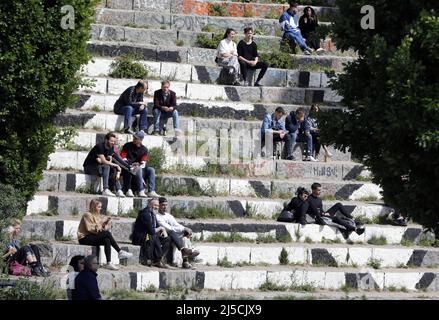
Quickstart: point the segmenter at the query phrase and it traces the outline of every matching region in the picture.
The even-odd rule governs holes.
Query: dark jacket
[[[311,32],[314,32],[318,26],[318,19],[313,8],[311,8],[313,15],[312,20],[308,19],[305,14],[302,15],[299,20],[299,28],[303,37],[308,38]],[[307,8],[304,8],[304,13],[306,9]]]
[[[321,214],[324,213],[322,200],[318,197],[316,197],[312,194],[310,194],[307,201],[309,205],[307,213],[311,216],[316,219],[316,223],[321,224],[325,224],[322,218]]]
[[[114,107],[114,111],[115,111],[125,106],[139,107],[140,106],[140,102],[143,102],[144,95],[136,92],[135,86],[130,86],[132,87],[129,87],[123,92],[115,103]]]
[[[295,114],[293,111],[288,114],[286,118],[286,122],[285,126],[287,130],[288,130],[290,134],[296,133],[303,134],[308,131],[309,133],[310,129],[309,122],[307,116],[305,116],[304,122],[300,123],[299,123],[296,118]]]
[[[309,209],[309,203],[306,201],[304,201],[298,197],[294,197],[290,202],[285,209],[286,210],[291,212],[294,214],[294,218],[296,222],[298,222],[302,224],[306,224],[306,221],[305,216]]]
[[[98,286],[97,277],[97,273],[94,272],[88,269],[85,269],[76,276],[75,281],[75,288],[74,292],[72,296],[72,300],[101,300],[101,295]]]
[[[167,103],[165,103],[163,93],[164,92],[160,89],[161,90],[156,90],[154,93],[154,105],[153,109],[156,109],[162,107],[160,106],[173,107],[175,111],[176,109],[177,102],[176,98],[176,94],[175,92],[171,90],[169,91],[170,95],[169,99]]]
[[[146,234],[153,235],[155,234],[155,229],[158,227],[156,218],[152,211],[147,207],[140,211],[135,221],[134,228],[131,239],[133,245],[141,245],[145,238]]]

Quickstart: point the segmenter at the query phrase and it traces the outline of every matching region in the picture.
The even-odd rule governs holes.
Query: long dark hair
[[[79,265],[78,267],[79,261],[84,260],[85,256],[81,255],[77,255],[73,257],[72,257],[70,261],[69,265],[73,267],[74,271],[79,272]]]
[[[235,30],[231,28],[227,28],[224,35],[223,39],[226,39],[231,32],[236,32]]]
[[[306,6],[303,10],[303,15],[301,17],[302,19],[307,18],[309,17],[306,14],[307,9],[310,9],[311,11],[311,16],[310,18],[316,21],[318,21],[317,15],[314,9],[310,6]]]

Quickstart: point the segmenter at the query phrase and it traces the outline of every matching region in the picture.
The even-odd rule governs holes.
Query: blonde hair
[[[20,219],[13,219],[11,226],[16,227],[14,226],[21,225],[22,223]]]
[[[96,209],[99,204],[102,204],[102,202],[97,199],[93,199],[90,201],[89,212],[93,214],[98,214],[98,213],[97,209]]]

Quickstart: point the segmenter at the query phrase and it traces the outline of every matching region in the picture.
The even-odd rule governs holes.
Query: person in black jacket
[[[307,200],[309,196],[309,191],[302,187],[299,187],[296,192],[296,197],[292,198],[292,199],[285,209],[286,210],[294,213],[294,220],[302,225],[306,225],[306,213],[308,212],[309,204]]]
[[[148,82],[141,80],[135,86],[131,86],[126,89],[121,95],[115,103],[114,108],[114,113],[120,115],[124,115],[124,133],[132,134],[135,133],[131,130],[132,120],[132,116],[136,114],[140,114],[139,129],[147,133],[147,102],[143,102],[143,97],[148,88]]]
[[[300,17],[299,22],[299,28],[304,39],[305,39],[308,46],[314,49],[319,53],[324,51],[324,49],[320,47],[320,39],[317,39],[314,34],[318,25],[318,19],[315,11],[312,7],[308,6],[304,8],[304,14]]]
[[[359,222],[355,222],[353,217],[340,202],[337,203],[327,210],[325,212],[323,209],[323,205],[322,201],[320,197],[321,191],[321,184],[317,183],[313,183],[311,187],[312,191],[311,195],[308,197],[308,201],[309,205],[307,213],[315,219],[317,224],[324,225],[326,224],[323,217],[329,218],[335,223],[343,226],[346,229],[340,230],[340,231],[345,239],[347,239],[352,231],[356,231],[358,235],[364,234],[365,228]]]
[[[257,46],[253,39],[253,28],[247,26],[244,30],[245,38],[239,42],[237,48],[238,55],[238,59],[240,64],[242,75],[245,81],[250,81],[247,78],[247,69],[262,69],[259,73],[256,81],[253,86],[261,86],[260,83],[268,68],[267,63],[258,61],[259,57]]]
[[[90,255],[84,258],[84,269],[76,276],[75,281],[75,291],[72,297],[72,300],[100,300],[101,296],[98,285],[97,278],[98,263],[96,255]]]
[[[152,259],[152,265],[161,268],[171,268],[161,260],[165,257],[170,247],[171,241],[165,228],[158,225],[156,215],[158,214],[159,202],[157,198],[153,198],[149,202],[147,207],[140,211],[136,219],[131,239],[133,245],[138,245],[143,246],[145,242],[149,241],[149,245],[152,249],[152,256],[148,258]]]
[[[292,111],[287,115],[286,119],[285,126],[289,133],[291,137],[291,149],[294,153],[295,142],[306,142],[306,148],[303,157],[302,161],[317,161],[312,155],[313,142],[308,119],[305,115],[305,110],[300,106],[296,111]]]

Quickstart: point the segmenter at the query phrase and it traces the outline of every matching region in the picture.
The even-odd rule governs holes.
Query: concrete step
[[[276,87],[257,87],[235,86],[225,86],[219,85],[172,81],[171,90],[175,91],[177,98],[181,98],[201,100],[206,100],[237,101],[254,103],[265,102],[290,104],[288,103],[303,104],[319,103],[331,105],[336,105],[340,103],[342,99],[336,92],[328,88],[298,88]],[[128,87],[137,83],[138,79],[121,79],[98,77],[84,77],[85,80],[93,82],[92,88],[82,87],[78,90],[93,93],[119,95]],[[149,80],[148,93],[150,96],[161,87],[161,82],[156,80]]]
[[[325,266],[332,267],[340,267],[369,268],[372,264],[376,268],[396,268],[400,269],[409,268],[415,270],[420,267],[430,269],[437,268],[439,264],[439,248],[403,248],[396,246],[381,247],[360,245],[353,247],[338,244],[334,245],[322,244],[303,244],[299,243],[287,244],[280,244],[276,243],[251,245],[242,243],[208,243],[195,241],[191,243],[200,252],[198,265],[227,267],[249,265],[269,266],[280,265],[282,249],[286,254],[283,264],[319,267]],[[57,264],[66,266],[74,255],[87,255],[92,254],[99,255],[99,260],[102,264],[106,263],[102,245],[97,253],[97,247],[79,245],[76,241],[62,242],[51,241],[50,243],[38,243],[45,265]],[[122,249],[134,254],[130,261],[119,261],[116,251],[112,247],[112,263],[126,265],[139,265],[140,246],[119,243]],[[181,253],[175,249],[174,263],[181,267],[182,261]],[[28,235],[33,233],[25,230]]]
[[[194,1],[180,0],[177,1],[173,0],[138,1],[128,0],[107,0],[105,8],[118,9],[123,9],[139,11],[153,12],[157,13],[162,12],[179,13],[201,15],[209,15],[209,5],[224,5],[228,16],[244,17],[244,11],[251,11],[253,17],[265,17],[268,15],[280,15],[285,9],[285,5],[279,4],[274,4],[257,1],[253,1],[252,3],[244,3],[224,1],[197,1],[196,5]],[[337,10],[334,7],[335,3],[333,0],[326,0],[321,7],[322,1],[317,2],[321,6],[313,6],[319,15],[329,13]],[[301,15],[305,6],[299,6],[299,11]]]
[[[100,41],[92,40],[88,42],[87,50],[93,55],[108,57],[115,57],[128,54],[135,54],[140,56],[143,60],[152,61],[161,61],[183,63],[187,63],[197,65],[210,65],[215,66],[215,59],[217,52],[215,49],[210,49],[191,47],[167,46],[158,46],[110,41]],[[309,65],[314,68],[318,66],[323,69],[326,68],[334,70],[335,72],[342,71],[345,63],[351,62],[356,59],[352,57],[332,55],[314,55],[308,56],[296,54],[298,55],[291,55],[294,65],[300,66]]]
[[[234,170],[243,170],[247,172],[249,176],[268,176],[272,175],[278,179],[310,179],[329,182],[342,181],[349,181],[357,179],[365,174],[365,169],[362,165],[352,162],[335,161],[333,162],[312,162],[280,160],[266,160],[261,158],[257,158],[243,161],[237,156],[236,157],[225,154],[220,159],[222,165],[232,165]],[[203,157],[195,156],[195,153],[186,153],[182,147],[176,150],[177,156],[167,156],[163,168],[169,170],[174,170],[180,167],[207,170],[209,165],[218,163],[217,155],[207,156]],[[88,153],[87,151],[57,151],[49,155],[49,159],[46,169],[65,170],[83,170],[83,163]]]
[[[216,83],[220,77],[221,68],[216,66],[196,65],[179,63],[163,62],[139,61],[148,71],[148,79],[172,79],[172,81],[183,81],[187,82],[209,84]],[[263,86],[278,87],[322,88],[329,88],[329,79],[324,72],[310,72],[306,71],[269,68],[261,82]],[[111,71],[111,64],[116,59],[104,58],[93,58],[84,68],[83,75],[91,77],[105,77],[109,75]],[[253,77],[255,80],[259,71],[256,71]]]
[[[269,222],[265,219],[255,220],[250,217],[258,217],[255,213],[246,218],[242,213],[240,218],[234,217],[234,209],[246,208],[248,212],[248,206],[253,204],[257,206],[258,202],[226,200],[220,201],[213,199],[198,197],[167,197],[173,214],[180,212],[191,212],[196,208],[200,206],[207,208],[216,207],[224,216],[231,211],[229,219],[217,220],[203,219],[198,222],[190,219],[178,219],[184,224],[193,229],[196,237],[206,239],[213,233],[221,233],[228,238],[233,233],[248,239],[255,240],[260,236],[272,236],[281,241],[289,240],[301,242],[310,241],[314,242],[335,241],[346,242],[338,230],[333,226],[310,224],[303,226],[293,223],[282,223],[274,221]],[[73,215],[79,221],[79,214],[86,212],[91,199],[99,198],[103,205],[102,211],[110,214],[119,215],[130,212],[136,213],[134,208],[138,209],[146,207],[148,199],[119,198],[87,195],[52,193],[37,193],[32,201],[28,203],[27,215],[47,212],[50,210],[66,217]],[[405,239],[413,243],[419,242],[423,229],[418,225],[410,225],[406,227],[399,227],[384,225],[366,225],[366,231],[360,236],[355,233],[351,234],[350,239],[355,242],[366,242],[371,239],[384,237],[387,244],[399,244]],[[117,241],[128,241],[134,219],[122,218],[113,222],[111,227]],[[73,225],[69,222],[61,227],[62,235],[73,236],[78,224]],[[55,232],[55,223],[52,229],[47,227],[45,220],[59,219],[55,217],[42,216],[42,230],[50,230],[47,232]],[[354,210],[360,211],[365,207],[359,206]],[[36,226],[36,222],[32,220],[32,225]],[[276,212],[280,212],[279,208]]]
[[[272,287],[278,290],[288,290],[288,288],[299,291],[305,287],[310,290],[322,289],[327,290],[337,290],[350,287],[361,290],[380,290],[392,288],[405,291],[424,292],[439,292],[439,274],[427,269],[413,270],[403,270],[385,269],[377,271],[370,269],[361,270],[349,268],[312,268],[300,267],[294,268],[288,267],[274,266],[272,267],[244,267],[226,270],[215,267],[201,267],[196,270],[167,270],[144,267],[124,267],[118,271],[111,271],[103,269],[98,270],[98,283],[100,290],[125,289],[133,289],[139,291],[155,289],[168,289],[177,287],[185,289],[204,290],[259,290]],[[65,289],[67,273],[55,273],[50,277],[55,288]]]
[[[131,10],[127,8],[120,9],[100,8],[96,10],[95,18],[97,23],[113,25],[142,27],[149,28],[161,28],[174,29],[188,31],[200,31],[207,26],[224,32],[226,28],[233,28],[239,32],[246,26],[251,26],[260,33],[267,36],[281,36],[282,34],[279,26],[278,19],[268,19],[257,17],[251,17],[247,18],[228,16],[214,16],[162,12]],[[330,24],[329,22],[320,22],[321,25]]]
[[[237,176],[231,177],[226,175],[220,176],[214,176],[210,175],[198,176],[181,173],[164,173],[156,175],[156,188],[158,193],[169,194],[175,194],[179,192],[182,195],[192,193],[204,194],[207,196],[225,196],[259,198],[279,198],[287,201],[293,197],[298,187],[303,186],[309,189],[314,180],[303,179],[294,181],[278,179],[250,177],[242,178]],[[65,171],[50,170],[43,173],[43,178],[39,184],[39,191],[64,192],[82,192],[94,190],[94,184],[99,182],[95,176],[88,175],[81,173]],[[337,199],[341,199],[359,201],[363,199],[381,198],[380,189],[371,183],[353,182],[322,182],[322,189],[323,187],[322,197],[332,196]]]

